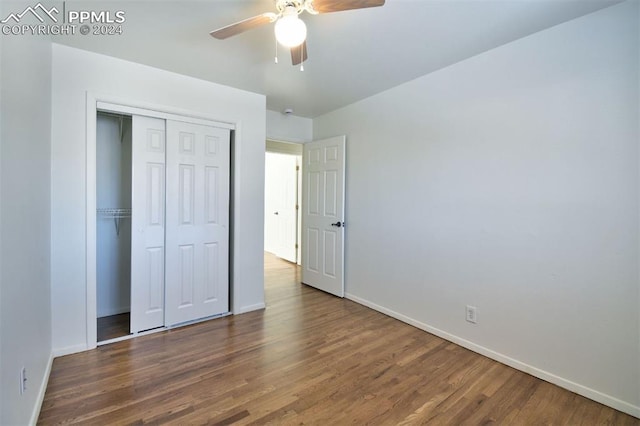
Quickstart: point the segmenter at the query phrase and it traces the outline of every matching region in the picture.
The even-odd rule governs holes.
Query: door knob
[[[274,212],[274,215],[279,215],[279,212]]]
[[[341,227],[343,226],[342,222],[338,221],[339,222],[333,223],[330,225],[336,227]]]

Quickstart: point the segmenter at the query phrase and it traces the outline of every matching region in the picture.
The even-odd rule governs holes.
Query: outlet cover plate
[[[476,324],[477,322],[477,308],[473,306],[467,305],[466,308],[466,321]]]

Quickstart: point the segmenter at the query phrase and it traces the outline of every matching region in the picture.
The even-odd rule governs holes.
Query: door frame
[[[112,96],[86,91],[86,156],[85,183],[86,216],[85,243],[86,255],[85,262],[86,284],[86,336],[87,350],[97,348],[97,223],[96,212],[97,200],[96,175],[97,111],[104,111],[113,112],[121,114],[142,115],[156,118],[176,120],[231,129],[230,197],[229,252],[229,306],[233,314],[241,308],[235,306],[233,296],[237,283],[233,278],[239,270],[236,253],[237,245],[233,243],[234,218],[239,214],[234,208],[234,200],[237,194],[233,189],[238,187],[239,181],[238,174],[233,171],[238,170],[237,159],[238,148],[233,141],[241,139],[241,120],[207,116],[196,112],[178,109],[162,105],[148,104]]]

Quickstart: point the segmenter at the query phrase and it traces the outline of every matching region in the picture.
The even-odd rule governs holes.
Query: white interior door
[[[169,326],[226,312],[229,310],[229,191],[230,167],[230,130],[176,121],[167,120],[167,196],[169,201],[167,207],[166,246],[166,325]]]
[[[165,251],[164,247],[165,235],[165,120],[139,116],[132,116],[132,202],[131,273],[131,310],[130,328],[133,333],[164,326],[164,317]]]
[[[264,250],[271,253],[276,254],[277,240],[278,217],[277,212],[280,187],[280,183],[275,154],[267,152],[265,155],[265,209],[264,213],[265,229],[265,233]]]
[[[265,250],[274,253],[279,257],[294,263],[297,261],[297,185],[297,157],[294,155],[274,153],[267,153],[265,169]]]
[[[303,148],[303,189],[302,242],[303,248],[302,281],[306,284],[340,297],[344,297],[344,212],[345,136],[341,136],[305,144]]]
[[[278,215],[278,222],[277,255],[282,258],[291,262],[296,262],[297,224],[297,170],[296,157],[292,155],[281,155],[279,160],[282,178],[281,189],[279,204],[277,208]]]

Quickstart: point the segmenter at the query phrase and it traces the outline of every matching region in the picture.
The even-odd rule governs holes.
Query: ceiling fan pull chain
[[[301,72],[304,71],[304,64],[303,66],[304,60],[304,48],[305,50],[304,43],[301,47],[300,51],[301,59],[301,63],[300,70]]]
[[[275,64],[278,64],[278,43],[276,38],[275,41]]]

